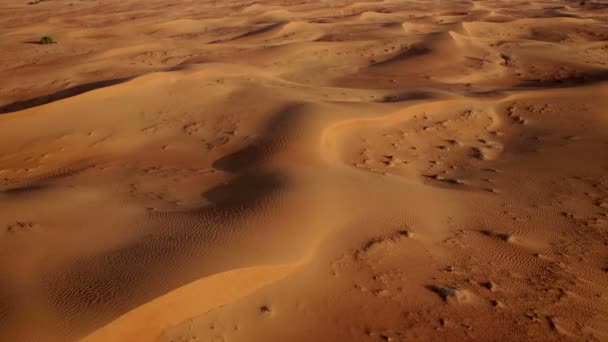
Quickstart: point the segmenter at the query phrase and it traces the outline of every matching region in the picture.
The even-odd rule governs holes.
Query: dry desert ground
[[[608,1],[592,0],[256,0],[2,0],[0,6],[0,341],[254,341],[608,341]]]

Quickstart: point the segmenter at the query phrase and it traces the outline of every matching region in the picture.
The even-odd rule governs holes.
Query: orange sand
[[[0,305],[0,341],[398,341],[600,341],[608,340],[608,9],[606,1],[394,0],[359,2],[348,0],[217,1],[203,0],[44,0],[33,5],[24,0],[4,0],[0,9]],[[38,38],[49,35],[58,43],[40,46]]]

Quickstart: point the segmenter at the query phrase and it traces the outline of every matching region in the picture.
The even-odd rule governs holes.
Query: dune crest
[[[5,0],[0,11],[0,250],[0,341],[402,341],[435,340],[598,341],[608,339],[608,136],[608,6],[601,1],[297,0],[228,1],[114,0]]]
[[[206,277],[181,287],[138,307],[120,317],[81,340],[90,341],[143,340],[150,341],[158,340],[163,332],[187,320],[201,315],[211,310],[231,303],[254,292],[259,289],[283,278],[295,269],[298,265],[280,265],[278,266],[263,266],[232,270]],[[214,296],[204,296],[213,292]]]

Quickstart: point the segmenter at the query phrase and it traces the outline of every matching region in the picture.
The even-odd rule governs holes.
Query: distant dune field
[[[380,1],[320,0],[3,0],[0,6],[0,341],[278,341],[608,341],[608,2],[596,0],[386,0]]]

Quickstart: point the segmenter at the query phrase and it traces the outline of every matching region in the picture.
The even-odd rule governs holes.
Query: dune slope
[[[0,335],[1,341],[399,341],[425,340],[599,341],[608,339],[608,24],[608,5],[602,1],[412,0],[355,1],[269,0],[256,1],[84,0],[5,1],[0,13]],[[56,44],[37,44],[41,36],[52,36]]]

